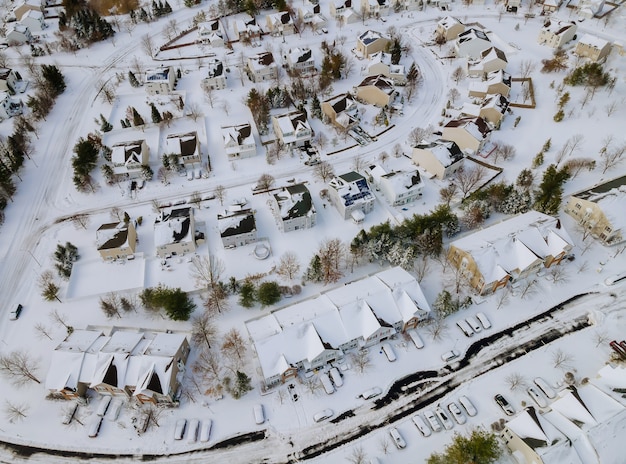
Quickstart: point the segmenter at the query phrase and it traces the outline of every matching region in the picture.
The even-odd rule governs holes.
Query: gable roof
[[[128,231],[129,225],[122,221],[115,223],[109,223],[101,225],[97,230],[96,235],[98,250],[105,250],[118,248],[127,243],[128,237]]]
[[[253,211],[249,209],[238,211],[224,211],[224,213],[218,213],[217,218],[221,237],[228,237],[235,236],[251,232],[256,230],[255,217]]]
[[[315,208],[313,204],[311,195],[305,184],[302,183],[284,187],[280,192],[273,194],[280,209],[280,216],[283,220],[287,220],[307,216],[315,212]]]
[[[463,153],[459,147],[455,142],[441,139],[438,139],[434,141],[428,141],[424,140],[418,144],[415,148],[430,151],[443,166],[446,167],[451,165],[463,159]]]
[[[154,229],[155,233],[155,246],[161,246],[174,243],[187,242],[193,240],[193,235],[194,231],[191,230],[191,219],[193,212],[190,207],[184,207],[182,208],[175,208],[168,211],[163,210],[160,216],[155,221]]]

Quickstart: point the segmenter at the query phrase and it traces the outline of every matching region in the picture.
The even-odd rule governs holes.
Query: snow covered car
[[[329,418],[334,414],[332,409],[325,409],[321,411],[315,414],[314,414],[313,418],[315,422],[320,422]]]
[[[370,399],[379,395],[383,392],[382,391],[379,387],[375,387],[373,388],[365,391],[356,397],[358,398],[360,397],[366,400]]]
[[[460,354],[457,350],[450,350],[442,355],[442,359],[444,362],[448,362],[457,358],[461,355]]]
[[[476,416],[477,415],[477,411],[475,407],[468,397],[466,396],[462,396],[459,398],[459,402],[461,405],[465,410],[470,417]]]
[[[412,341],[416,347],[416,348],[420,349],[424,347],[424,342],[415,329],[410,329],[406,331]]]
[[[460,425],[462,425],[466,423],[467,419],[463,413],[460,408],[455,402],[452,402],[448,404],[447,408],[456,422]]]
[[[475,333],[477,333],[481,331],[483,327],[479,323],[474,317],[470,316],[467,316],[465,320],[469,325]]]
[[[439,421],[435,415],[432,410],[428,410],[424,411],[424,416],[428,422],[430,426],[434,432],[438,432],[442,430],[442,427]]]
[[[395,427],[392,427],[389,431],[390,435],[393,439],[394,443],[398,449],[402,449],[406,447],[406,442]]]
[[[435,408],[435,413],[437,417],[441,422],[446,430],[451,430],[454,426],[453,422],[451,421],[445,411],[440,407]]]
[[[556,397],[556,393],[549,385],[545,380],[540,377],[538,377],[534,379],[534,381],[535,385],[543,392],[546,397],[550,399],[554,399]]]
[[[424,420],[420,415],[416,415],[412,417],[412,421],[423,436],[426,437],[430,436],[432,433],[430,429]]]
[[[476,317],[481,324],[485,330],[491,328],[491,324],[489,320],[485,314],[481,312],[477,312],[479,313],[476,313]]]
[[[253,409],[253,414],[255,419],[255,423],[259,425],[264,423],[265,422],[265,418],[263,406],[262,404],[256,404]]]
[[[187,423],[186,419],[179,419],[176,423],[174,433],[174,439],[177,440],[182,440],[186,427]]]
[[[393,349],[390,344],[386,343],[382,343],[382,350],[386,356],[388,360],[388,361],[392,362],[396,361],[397,358]]]
[[[202,423],[200,431],[200,441],[203,442],[208,442],[209,440],[212,425],[212,421],[211,419],[207,419],[202,421]]]
[[[529,395],[539,407],[544,408],[548,405],[546,400],[545,399],[537,389],[531,386],[526,390]]]
[[[189,421],[189,425],[187,428],[187,440],[188,444],[191,444],[196,443],[198,434],[199,424],[199,420],[197,419],[192,419]]]

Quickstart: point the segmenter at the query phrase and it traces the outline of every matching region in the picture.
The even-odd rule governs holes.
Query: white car
[[[473,330],[473,331],[477,333],[481,331],[483,327],[479,323],[474,317],[470,316],[468,316],[465,320],[470,326]]]
[[[395,444],[398,449],[402,449],[406,447],[406,442],[395,427],[392,427],[389,431],[390,434]]]
[[[459,402],[463,407],[467,413],[470,417],[473,417],[477,415],[477,411],[475,407],[472,402],[471,402],[467,396],[462,396],[459,398]]]
[[[188,444],[191,444],[196,443],[198,435],[199,424],[199,420],[197,419],[192,419],[189,421],[189,425],[187,428],[187,440]]]
[[[416,415],[412,417],[412,420],[415,425],[423,436],[426,437],[430,436],[432,433],[430,429],[424,420],[420,415]]]
[[[325,409],[321,411],[315,414],[314,414],[313,418],[315,422],[320,422],[329,418],[333,416],[334,413],[332,409]]]
[[[474,335],[474,331],[473,330],[468,323],[464,320],[458,320],[456,324],[459,328],[464,334],[465,336],[470,337]]]
[[[438,407],[435,409],[435,413],[437,417],[441,422],[446,430],[451,430],[454,426],[453,422],[451,421],[445,412],[442,407]]]
[[[255,423],[259,425],[264,423],[265,422],[265,418],[263,406],[262,404],[256,404],[253,409],[253,414],[255,419]]]
[[[340,387],[343,385],[343,381],[342,376],[339,370],[335,367],[334,367],[329,370],[330,377],[332,381],[336,387]]]
[[[461,355],[460,354],[457,350],[450,350],[442,355],[442,359],[444,362],[448,362],[457,358]]]
[[[182,440],[186,427],[187,423],[186,419],[180,419],[176,422],[174,434],[174,439],[177,440]]]
[[[467,420],[467,419],[463,413],[460,408],[455,402],[451,402],[447,407],[452,416],[456,422],[460,425],[465,424]]]
[[[382,391],[379,387],[375,387],[373,388],[365,391],[359,395],[358,394],[357,398],[360,397],[366,400],[370,399],[379,395],[383,392]]]
[[[210,437],[210,434],[212,426],[212,421],[211,419],[207,419],[202,421],[202,425],[200,431],[200,441],[203,442],[208,442]]]
[[[396,361],[397,358],[394,351],[392,347],[389,343],[383,343],[382,346],[382,350],[386,356],[388,360],[388,361],[392,362]]]
[[[477,312],[479,313],[476,313],[476,317],[479,321],[485,330],[486,330],[492,327],[492,326],[489,320],[485,314],[481,312]]]
[[[100,416],[96,416],[89,426],[89,430],[88,435],[91,438],[97,437],[99,433],[103,419],[104,418]]]
[[[547,407],[548,404],[544,397],[541,394],[536,388],[531,386],[526,390],[529,395],[539,407],[543,408]]]
[[[438,432],[442,430],[442,427],[440,423],[435,415],[432,410],[427,410],[425,411],[424,412],[424,416],[428,422],[434,432]]]
[[[556,393],[548,384],[545,380],[539,377],[538,377],[534,379],[534,381],[535,385],[545,394],[547,398],[552,399],[556,398]]]
[[[415,329],[408,329],[407,332],[412,341],[416,347],[416,348],[420,349],[424,347],[424,342]]]

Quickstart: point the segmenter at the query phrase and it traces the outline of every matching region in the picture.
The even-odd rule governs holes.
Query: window
[[[606,226],[604,230],[608,233],[610,233],[612,229],[611,228],[610,226]]]
[[[576,203],[575,206],[575,208],[580,210],[582,206],[580,203]]]

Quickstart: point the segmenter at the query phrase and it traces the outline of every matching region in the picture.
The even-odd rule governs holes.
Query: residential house
[[[307,229],[313,227],[316,222],[316,210],[310,192],[304,183],[286,186],[272,195],[271,208],[281,232],[287,232],[295,230]]]
[[[0,68],[0,92],[6,92],[17,93],[18,91],[23,92],[24,82],[19,72],[9,68]]]
[[[224,39],[225,35],[219,19],[214,19],[206,22],[201,22],[197,24],[197,42],[205,45],[209,45],[212,47],[224,47]]]
[[[271,52],[263,52],[248,58],[247,64],[248,74],[251,80],[255,83],[259,83],[271,80],[274,80],[278,78],[278,69]]]
[[[154,228],[154,232],[156,252],[159,258],[163,258],[195,252],[196,248],[196,237],[194,213],[192,208],[188,207],[180,207],[162,211],[155,221]]]
[[[22,25],[18,23],[11,23],[7,28],[5,32],[5,40],[7,44],[12,45],[20,45],[32,42],[33,38],[31,32],[27,27]]]
[[[344,357],[351,350],[373,346],[398,333],[415,327],[430,316],[430,307],[416,279],[400,267],[395,267],[327,292],[313,299],[309,299],[248,321],[245,325],[253,343],[265,386],[270,387],[284,383],[296,377],[299,372],[312,372]]]
[[[594,17],[599,16],[603,9],[604,8],[605,0],[579,0],[578,5],[577,3],[578,16],[582,18],[591,19]]]
[[[178,164],[182,166],[187,166],[201,163],[201,158],[200,145],[196,131],[192,132],[175,134],[169,134],[166,138],[166,146],[164,154],[172,155],[176,155],[178,160]]]
[[[435,33],[436,37],[442,37],[446,42],[452,40],[456,40],[460,34],[465,31],[465,26],[456,18],[451,16],[447,16],[442,19],[438,21]]]
[[[388,37],[376,31],[368,30],[357,37],[356,50],[357,55],[368,59],[374,53],[386,50],[391,42]]]
[[[508,12],[517,12],[520,7],[521,3],[522,3],[521,0],[505,0],[504,4],[507,11]]]
[[[146,72],[146,77],[144,86],[147,94],[150,95],[169,94],[174,91],[176,83],[176,74],[172,66],[163,66],[157,69],[150,70]]]
[[[482,51],[492,46],[490,40],[484,31],[474,28],[470,28],[459,34],[455,42],[455,49],[457,57],[467,57],[470,59],[480,59]]]
[[[180,393],[182,375],[190,350],[189,343],[184,335],[173,333],[151,332],[131,332],[114,328],[109,336],[95,330],[75,330],[53,350],[45,385],[51,395],[59,398],[70,399],[84,397],[89,388],[101,394],[135,399],[142,403],[148,403],[173,406],[178,404]]]
[[[559,48],[563,46],[575,37],[577,30],[577,25],[573,22],[567,22],[554,19],[547,19],[543,27],[540,31],[538,38],[538,43],[542,45],[546,45],[552,48]]]
[[[342,3],[341,0],[336,0],[341,3],[336,6],[334,0],[330,0],[329,11],[330,17],[344,25],[351,24],[356,22],[360,20],[360,16],[356,13],[352,7],[352,0],[344,0]]]
[[[345,93],[329,98],[321,103],[321,109],[324,116],[331,124],[333,124],[342,129],[346,129],[358,124],[360,118],[357,104],[350,94]]]
[[[349,218],[358,223],[364,221],[364,215],[372,211],[374,207],[375,198],[369,187],[366,179],[360,174],[354,171],[353,171],[334,177],[329,183],[329,187],[328,192],[330,200],[343,218],[344,220]]]
[[[585,234],[590,234],[607,246],[623,242],[626,238],[626,218],[623,213],[626,209],[626,176],[622,176],[571,196],[565,208],[565,212],[574,218],[585,230]]]
[[[365,17],[373,17],[378,18],[384,16],[388,16],[391,8],[390,1],[388,0],[361,0],[361,15]]]
[[[22,0],[13,7],[12,11],[13,15],[17,21],[21,20],[24,15],[29,11],[37,11],[43,13],[44,8],[41,0]]]
[[[298,47],[288,50],[290,51],[283,56],[289,70],[300,75],[308,75],[315,72],[315,62],[310,48],[306,47]]]
[[[404,66],[399,64],[395,65],[391,63],[391,54],[381,51],[371,55],[369,64],[367,69],[367,73],[369,76],[374,75],[383,75],[392,80],[395,85],[404,85],[406,82],[406,71]]]
[[[406,10],[410,11],[417,10],[422,10],[424,6],[424,0],[395,0],[394,4],[395,4],[394,8],[398,11],[399,10]]]
[[[233,28],[235,35],[236,39],[242,42],[248,42],[252,40],[260,39],[262,31],[260,27],[257,25],[255,17],[248,16],[243,19],[238,19],[234,21]]]
[[[487,95],[481,104],[464,103],[461,111],[462,115],[467,116],[475,117],[479,116],[489,123],[495,128],[499,128],[502,120],[505,114],[508,109],[509,103],[508,99],[502,95],[499,94]]]
[[[27,10],[19,21],[19,23],[23,26],[27,27],[30,32],[33,33],[41,32],[46,26],[44,19],[44,14],[39,10]]]
[[[495,47],[490,47],[482,51],[478,60],[474,61],[470,60],[468,62],[468,75],[471,77],[482,77],[492,72],[505,70],[508,63],[506,56],[503,51]]]
[[[127,222],[122,221],[115,223],[109,223],[101,225],[96,232],[96,242],[98,251],[104,260],[125,259],[134,255],[136,247],[137,239],[136,230],[132,221]]]
[[[355,88],[355,95],[357,99],[366,103],[381,107],[389,106],[393,101],[397,93],[392,80],[382,75],[368,76]]]
[[[266,22],[269,33],[274,36],[286,36],[291,35],[297,32],[294,24],[289,12],[277,12],[279,13],[268,14],[266,17]]]
[[[491,129],[487,123],[480,117],[467,117],[449,121],[443,128],[441,138],[445,140],[453,141],[463,153],[472,154],[478,153],[485,145],[488,140],[491,133]]]
[[[574,52],[577,56],[587,58],[591,61],[596,62],[602,61],[610,54],[611,48],[610,42],[590,34],[584,34],[580,39],[576,46]]]
[[[455,142],[441,139],[433,141],[423,141],[413,148],[412,160],[415,165],[423,169],[439,179],[443,179],[450,176],[463,166],[463,153],[459,147]]]
[[[7,119],[16,116],[21,115],[23,111],[23,104],[21,100],[13,98],[8,92],[2,91],[0,94],[0,120]]]
[[[394,206],[398,206],[410,203],[414,201],[422,195],[423,184],[419,172],[415,169],[399,171],[389,171],[380,165],[376,164],[366,168],[366,175],[377,191],[380,191],[390,205]]]
[[[252,131],[252,126],[248,123],[232,126],[225,126],[221,128],[225,150],[229,160],[249,158],[256,155],[256,145]]]
[[[218,226],[222,243],[225,248],[233,248],[239,246],[243,246],[257,241],[257,232],[254,212],[250,209],[242,209],[235,206],[217,215]]]
[[[276,135],[279,141],[285,146],[290,148],[303,146],[306,142],[311,140],[314,134],[309,124],[306,113],[297,111],[285,114],[272,116],[272,124]]]
[[[143,167],[148,165],[149,159],[149,148],[145,140],[141,140],[122,142],[112,145],[111,160],[113,167],[113,172],[117,178],[136,178],[141,176]]]
[[[486,79],[479,82],[473,81],[469,83],[469,97],[484,98],[490,95],[500,94],[508,98],[511,88],[511,76],[503,70],[490,72],[486,77]]]
[[[529,211],[451,242],[447,254],[448,261],[468,280],[471,286],[480,294],[487,294],[507,285],[508,281],[515,281],[537,273],[542,269],[560,264],[562,260],[573,248],[573,241],[558,219],[535,211]]]
[[[616,415],[625,410],[624,406],[590,382],[578,388],[575,386],[569,386],[559,393],[559,397],[550,404],[550,408],[561,415],[584,432],[588,434],[595,428],[603,429],[602,425],[605,424]]]
[[[542,15],[549,15],[557,11],[560,7],[562,3],[562,0],[544,0],[543,4],[542,5]]]
[[[301,21],[304,27],[308,26],[314,31],[318,30],[326,26],[327,20],[321,12],[321,7],[319,3],[313,3],[307,0],[303,0],[303,5],[298,8],[298,14]]]
[[[216,90],[226,89],[226,77],[224,67],[222,61],[216,58],[210,58],[206,61],[207,69],[207,76],[203,79],[204,85],[211,89]]]

